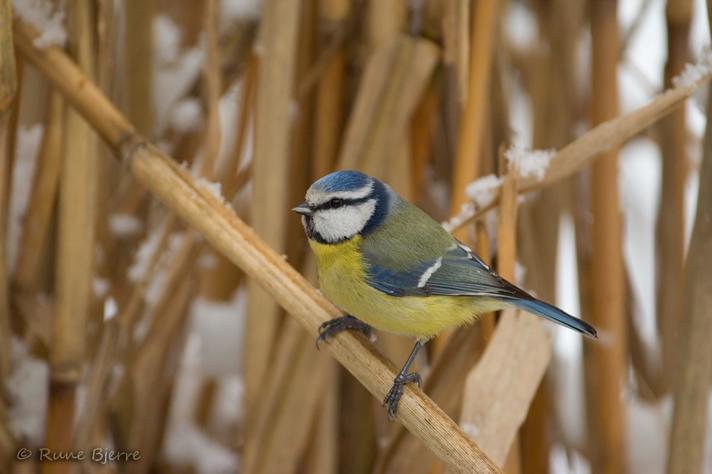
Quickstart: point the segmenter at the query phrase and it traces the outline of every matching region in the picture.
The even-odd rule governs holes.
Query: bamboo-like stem
[[[688,145],[685,108],[680,108],[661,121],[662,185],[660,205],[657,224],[657,265],[656,269],[657,281],[657,321],[662,351],[663,372],[666,389],[670,389],[676,372],[675,355],[678,344],[677,334],[684,305],[684,265],[685,227],[684,196],[688,165],[687,158]],[[664,74],[665,86],[670,87],[674,77],[682,71],[688,59],[688,46],[692,4],[691,0],[674,0],[667,3],[666,15],[668,46],[668,54]]]
[[[592,247],[591,274],[591,322],[606,336],[607,345],[591,345],[585,359],[592,376],[587,379],[587,403],[592,432],[593,450],[592,462],[594,471],[604,473],[621,473],[625,467],[625,450],[624,446],[625,416],[621,392],[625,377],[625,336],[623,264],[621,252],[622,230],[618,187],[612,184],[618,182],[618,159],[616,150],[609,150],[593,163],[591,178]],[[607,0],[591,3],[592,55],[592,97],[596,97],[591,106],[592,123],[599,123],[616,116],[618,109],[617,67],[618,61],[618,26],[616,12],[617,0]]]
[[[291,107],[296,68],[300,0],[269,0],[264,3],[261,24],[261,40],[264,44],[264,53],[260,59],[255,126],[255,154],[253,164],[251,218],[255,231],[264,238],[272,248],[279,252],[285,252],[288,218],[290,167],[290,142],[291,120],[287,112]],[[279,309],[273,298],[251,279],[248,288],[248,305],[244,343],[245,406],[248,414],[246,430],[250,430],[250,414],[262,382],[277,334]]]
[[[521,178],[519,188],[520,194],[526,193],[541,189],[570,176],[595,160],[604,152],[620,145],[675,110],[700,87],[712,79],[712,75],[705,75],[695,84],[686,84],[667,91],[655,97],[647,104],[631,112],[601,123],[557,152],[552,158],[543,178],[529,177]],[[480,209],[472,209],[463,213],[455,226],[450,226],[451,230],[461,228],[496,205],[500,198],[500,191],[496,190],[491,202]]]
[[[71,158],[62,161],[59,209],[59,236],[56,278],[56,313],[52,323],[52,336],[50,350],[50,392],[47,422],[46,446],[54,452],[72,450],[75,400],[76,387],[80,380],[85,357],[86,335],[86,325],[89,315],[93,269],[94,245],[94,201],[96,181],[95,138],[93,131],[76,111],[66,111],[64,137],[64,155]],[[74,2],[68,12],[69,34],[69,48],[88,77],[92,77],[94,65],[92,4],[88,1]],[[61,463],[44,463],[42,472],[69,472],[69,465]]]
[[[49,228],[53,214],[61,170],[63,142],[64,120],[64,109],[63,100],[60,94],[53,92],[50,97],[46,126],[38,158],[37,171],[24,222],[15,272],[14,280],[20,289],[31,292],[37,289],[40,266],[45,255]]]
[[[712,318],[709,311],[712,306],[712,274],[709,270],[709,263],[712,259],[712,177],[712,122],[708,119],[706,124],[702,162],[700,170],[696,215],[686,262],[686,282],[684,311],[680,331],[680,340],[685,342],[679,345],[677,362],[678,374],[674,384],[674,404],[672,425],[669,435],[669,453],[667,472],[672,474],[698,472],[703,468],[708,399],[712,366],[712,347],[709,342],[709,336],[712,332]],[[707,0],[708,25],[712,25],[712,1]],[[712,110],[712,95],[708,95],[707,106],[708,118]]]
[[[327,301],[273,250],[216,198],[195,183],[192,177],[175,162],[137,135],[129,123],[63,52],[56,48],[38,50],[32,45],[33,33],[23,24],[16,22],[15,39],[21,51],[90,122],[142,183],[171,209],[205,237],[211,244],[257,281],[302,324],[312,337],[316,337],[319,325],[340,313]],[[407,387],[399,405],[398,419],[440,457],[460,472],[495,472],[499,471],[484,453],[428,398],[414,387]],[[356,335],[342,334],[333,339],[328,347],[337,359],[378,399],[382,399],[392,384],[395,373],[394,366]]]
[[[478,178],[481,157],[483,129],[494,49],[494,42],[499,0],[483,0],[475,3],[472,7],[472,18],[467,96],[458,134],[458,141],[452,178],[452,189],[451,208],[453,213],[459,212],[461,206],[468,201],[465,190],[466,185]],[[456,231],[455,235],[462,240],[468,240],[466,233]]]

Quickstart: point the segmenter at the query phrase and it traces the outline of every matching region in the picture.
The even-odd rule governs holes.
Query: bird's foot
[[[345,330],[356,330],[364,334],[367,338],[371,339],[373,336],[373,330],[369,325],[350,315],[346,315],[325,322],[319,326],[319,334],[316,340],[316,345],[318,349],[320,342],[327,342],[333,337]]]
[[[414,373],[399,373],[394,380],[391,388],[383,401],[383,406],[387,408],[388,417],[392,422],[395,418],[398,405],[403,393],[405,385],[416,382],[419,387],[421,384],[421,378],[418,373],[412,372]]]

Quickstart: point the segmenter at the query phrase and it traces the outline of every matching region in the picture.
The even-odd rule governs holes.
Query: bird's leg
[[[385,398],[382,406],[387,407],[388,417],[391,421],[395,419],[398,404],[404,390],[406,384],[416,382],[420,387],[421,379],[417,372],[407,373],[420,349],[424,346],[424,341],[418,339],[404,365],[395,378],[392,386]]]
[[[319,330],[319,334],[316,340],[317,349],[319,347],[319,343],[323,341],[326,342],[331,338],[343,331],[348,330],[357,330],[363,333],[369,340],[373,335],[371,326],[350,315],[345,315],[340,317],[327,321],[320,325]]]

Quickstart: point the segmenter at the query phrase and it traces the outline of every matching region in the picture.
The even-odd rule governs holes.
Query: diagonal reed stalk
[[[712,75],[708,74],[695,83],[681,85],[658,95],[647,104],[631,112],[616,117],[601,123],[580,137],[556,152],[549,165],[543,178],[527,177],[520,180],[519,193],[523,194],[541,189],[572,175],[591,163],[602,153],[623,143],[674,111],[702,86],[712,79]],[[480,209],[468,209],[462,213],[456,225],[450,227],[454,230],[466,225],[476,217],[495,207],[500,198],[500,191],[496,190],[491,201]]]
[[[20,22],[15,22],[15,39],[22,54],[35,65],[100,134],[134,176],[167,206],[199,232],[217,249],[263,286],[315,338],[320,323],[338,315],[338,311],[305,280],[216,197],[195,183],[192,177],[176,163],[140,136],[126,119],[62,51],[57,48],[37,50],[32,43],[35,33]],[[458,472],[499,472],[497,468],[475,443],[469,439],[447,415],[419,390],[409,387],[405,392],[399,406],[398,419],[431,450]],[[394,366],[360,338],[349,333],[335,338],[329,347],[338,361],[343,365],[378,399],[382,399],[391,385],[395,373]]]

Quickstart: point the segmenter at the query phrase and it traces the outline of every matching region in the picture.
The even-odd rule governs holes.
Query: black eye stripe
[[[315,207],[312,209],[315,211],[323,210],[341,207],[349,205],[357,205],[366,202],[372,198],[371,195],[369,195],[362,198],[355,199],[335,198],[340,200],[340,205],[336,206],[334,204],[334,199],[330,200]]]

